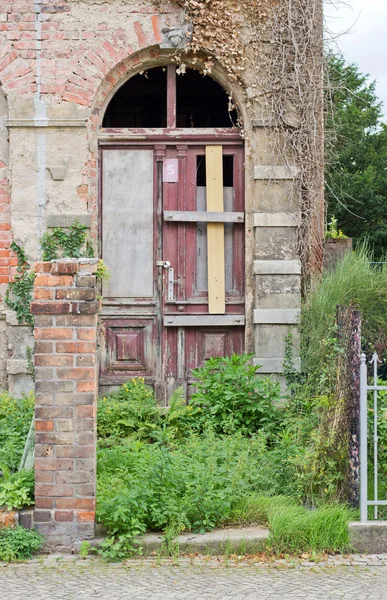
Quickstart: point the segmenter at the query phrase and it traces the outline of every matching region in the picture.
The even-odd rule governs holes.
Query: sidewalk
[[[362,556],[356,555],[349,558],[333,557],[322,563],[315,563],[293,560],[257,563],[243,559],[238,560],[210,558],[180,558],[177,565],[170,560],[136,559],[122,565],[108,564],[96,559],[85,560],[62,557],[53,557],[38,559],[25,564],[0,565],[0,599],[5,600],[79,600],[83,599],[116,600],[195,600],[207,599],[216,600],[230,599],[234,600],[315,599],[328,599],[387,600],[387,556]]]

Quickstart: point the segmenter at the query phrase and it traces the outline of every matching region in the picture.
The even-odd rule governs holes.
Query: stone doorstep
[[[258,552],[264,549],[265,544],[269,536],[269,532],[268,528],[262,527],[248,527],[246,528],[238,528],[218,529],[202,534],[189,533],[181,535],[175,540],[178,544],[180,553],[198,553],[211,555],[216,554],[221,554],[233,552],[243,554],[250,554]],[[143,555],[148,556],[162,549],[163,541],[163,533],[150,533],[136,538],[136,542],[143,548]],[[88,540],[92,547],[96,547],[103,541],[104,537],[97,537],[92,540]],[[78,553],[81,547],[81,542],[74,543],[74,551]],[[96,533],[99,535],[103,532],[103,528],[97,525]]]

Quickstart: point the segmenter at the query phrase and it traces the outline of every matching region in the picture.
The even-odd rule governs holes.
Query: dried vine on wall
[[[271,149],[270,163],[298,165],[299,174],[294,183],[301,200],[302,222],[299,238],[299,252],[308,282],[308,275],[322,267],[322,244],[324,229],[323,183],[323,23],[322,0],[175,0],[184,11],[187,19],[193,26],[191,45],[178,55],[177,60],[184,63],[184,52],[190,55],[190,63],[200,60],[204,74],[210,73],[215,60],[224,68],[230,81],[241,86],[251,118],[260,120],[266,126],[268,145]]]

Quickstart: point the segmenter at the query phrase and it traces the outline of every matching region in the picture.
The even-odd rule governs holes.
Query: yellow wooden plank
[[[208,282],[209,304],[209,314],[225,314],[226,310],[225,299],[225,231],[223,223],[208,223],[207,227],[208,261]],[[223,185],[223,155],[222,146],[206,146],[206,177],[207,199],[207,212],[224,212]]]

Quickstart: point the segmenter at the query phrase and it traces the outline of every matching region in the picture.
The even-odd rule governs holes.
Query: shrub
[[[15,528],[8,528],[0,529],[0,561],[10,562],[20,560],[26,560],[31,558],[33,554],[39,551],[43,545],[43,538],[38,532],[31,530],[27,530],[17,525]]]
[[[204,366],[193,371],[194,377],[198,379],[197,392],[193,395],[191,405],[195,411],[195,415],[198,425],[203,429],[209,426],[218,434],[229,434],[237,432],[243,434],[251,434],[263,429],[271,436],[275,435],[278,430],[281,419],[281,411],[275,406],[281,398],[278,384],[269,379],[261,380],[257,374],[257,368],[250,364],[252,355],[234,355],[230,357],[209,359]]]
[[[127,440],[125,444],[107,448],[100,448],[98,452],[98,491],[97,518],[108,527],[109,534],[116,540],[124,534],[126,543],[135,536],[149,530],[158,530],[173,526],[178,530],[206,531],[218,526],[228,519],[238,502],[249,494],[271,488],[272,482],[265,472],[266,465],[263,459],[267,442],[263,433],[249,438],[238,435],[219,437],[211,431],[200,435],[192,435],[172,449],[161,443],[149,444],[135,440]]]
[[[9,469],[12,471],[16,471],[21,460],[26,440],[33,416],[34,404],[34,399],[32,395],[27,396],[17,400],[5,392],[0,395],[0,465]]]
[[[16,509],[20,509],[32,505],[34,502],[34,471],[23,471],[12,474],[5,472],[0,480],[0,506],[7,506],[7,510]]]
[[[122,438],[133,436],[139,439],[148,440],[152,437],[152,433],[160,426],[160,412],[157,406],[153,389],[146,385],[143,378],[137,379],[133,379],[120,387],[117,391],[108,396],[101,399],[98,405],[98,413],[97,417],[98,431],[98,437],[107,439],[111,438],[110,442],[113,443],[116,438]]]

